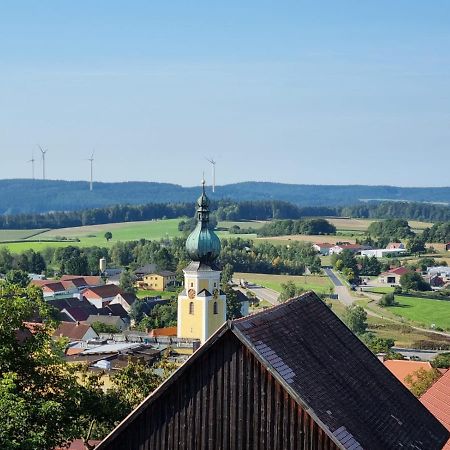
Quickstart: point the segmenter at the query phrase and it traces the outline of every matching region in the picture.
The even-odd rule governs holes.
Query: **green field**
[[[0,244],[0,247],[5,246],[13,252],[19,253],[27,249],[40,250],[48,246],[57,247],[62,247],[70,245],[74,245],[83,247],[94,246],[111,247],[115,242],[119,241],[138,240],[142,238],[150,240],[158,240],[164,238],[170,238],[183,235],[178,229],[179,219],[168,219],[166,220],[160,220],[107,224],[49,230],[30,238],[33,241],[38,239],[42,242],[29,242],[26,238],[26,234],[21,235],[22,242]],[[103,235],[108,231],[112,232],[113,238],[108,243]],[[0,241],[2,237],[2,233],[10,232],[10,230],[1,230],[0,235]],[[36,233],[36,230],[17,230],[24,231]],[[74,242],[73,239],[79,239],[79,242]],[[61,240],[63,238],[69,239],[67,241]]]
[[[32,229],[30,230],[0,230],[0,242],[20,240],[29,239],[27,238],[39,239],[40,235],[48,229]]]
[[[234,273],[234,279],[243,279],[250,282],[281,292],[281,284],[287,281],[293,281],[296,285],[301,287],[305,290],[312,290],[321,293],[329,293],[332,286],[332,284],[328,277],[324,276],[311,275],[301,276],[277,275],[253,273]]]
[[[430,328],[432,324],[446,330],[450,330],[450,301],[401,296],[396,295],[395,299],[400,305],[387,308],[388,310],[396,315],[403,317],[427,328]]]

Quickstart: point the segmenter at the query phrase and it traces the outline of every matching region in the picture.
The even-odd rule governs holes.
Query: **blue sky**
[[[166,2],[144,1],[9,1],[0,4],[0,178],[30,177],[32,151],[38,158],[38,143],[47,148],[47,178],[60,179],[87,179],[90,153],[95,148],[95,178],[102,181],[146,180],[193,185],[199,182],[202,170],[211,173],[204,156],[213,156],[217,161],[217,183],[222,184],[250,180],[326,184],[387,184],[407,186],[449,185],[448,168],[450,161],[450,1],[391,0],[289,1]],[[41,164],[36,162],[36,174],[41,173]]]

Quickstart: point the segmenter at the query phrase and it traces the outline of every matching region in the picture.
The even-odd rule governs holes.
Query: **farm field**
[[[276,244],[286,245],[293,241],[315,243],[319,242],[335,244],[343,241],[351,243],[355,243],[356,242],[354,237],[343,236],[335,235],[337,236],[321,235],[287,235],[285,236],[267,237],[261,238],[257,238],[256,241],[262,242],[266,241],[271,243]]]
[[[28,242],[25,235],[22,236],[23,242],[0,244],[0,247],[5,246],[13,252],[20,252],[28,249],[39,250],[49,246],[56,247],[64,247],[70,245],[74,245],[83,247],[92,246],[110,247],[117,241],[137,240],[143,238],[151,240],[158,240],[165,237],[170,238],[183,235],[178,229],[179,219],[169,219],[165,220],[160,220],[107,224],[49,230],[30,238],[33,240],[39,239],[43,242]],[[113,235],[112,241],[107,242],[103,235],[109,230]],[[51,241],[60,239],[63,237],[70,239],[79,239],[79,242],[67,241]],[[37,230],[25,230],[29,232]]]
[[[40,234],[48,230],[46,229],[32,229],[28,230],[0,230],[0,243],[5,241],[22,240],[34,237],[37,239]]]
[[[329,293],[332,287],[332,283],[327,276],[310,275],[298,276],[265,274],[253,273],[240,273],[236,272],[233,277],[236,279],[242,279],[274,290],[281,293],[281,284],[287,281],[293,281],[296,285],[301,287],[306,290],[312,290],[319,293]]]
[[[243,229],[247,228],[251,228],[258,229],[265,225],[268,221],[222,221],[218,222],[218,227],[221,228],[227,228],[227,229],[233,226],[238,226]]]
[[[396,315],[403,317],[427,328],[430,328],[432,324],[445,330],[450,330],[450,301],[430,299],[426,299],[417,297],[395,296],[395,300],[400,304],[397,306],[388,307],[387,309]]]

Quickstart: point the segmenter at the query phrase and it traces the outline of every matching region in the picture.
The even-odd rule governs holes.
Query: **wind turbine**
[[[90,191],[93,191],[93,165],[95,149],[92,153],[90,158],[88,158],[88,161],[90,161]]]
[[[31,162],[32,166],[32,178],[34,181],[35,177],[35,167],[34,163],[35,163],[34,153],[32,151],[32,158],[28,161],[26,162]]]
[[[39,144],[38,146],[41,152],[42,156],[43,172],[43,180],[45,180],[45,154],[47,153],[48,149],[47,150],[43,150],[41,146]]]
[[[215,190],[215,169],[216,161],[212,158],[206,158],[206,159],[212,166],[212,191],[214,194]]]

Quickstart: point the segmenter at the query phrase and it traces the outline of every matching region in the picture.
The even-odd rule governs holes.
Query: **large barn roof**
[[[97,449],[114,448],[113,442],[121,433],[126,431],[128,424],[138,419],[154,401],[165,394],[206,352],[214,352],[214,346],[228,334],[233,334],[239,341],[283,387],[286,391],[314,420],[338,448],[355,450],[360,449],[440,449],[447,439],[449,433],[426,409],[383,365],[314,293],[306,294],[260,313],[226,323],[176,372],[151,395],[114,430]]]

